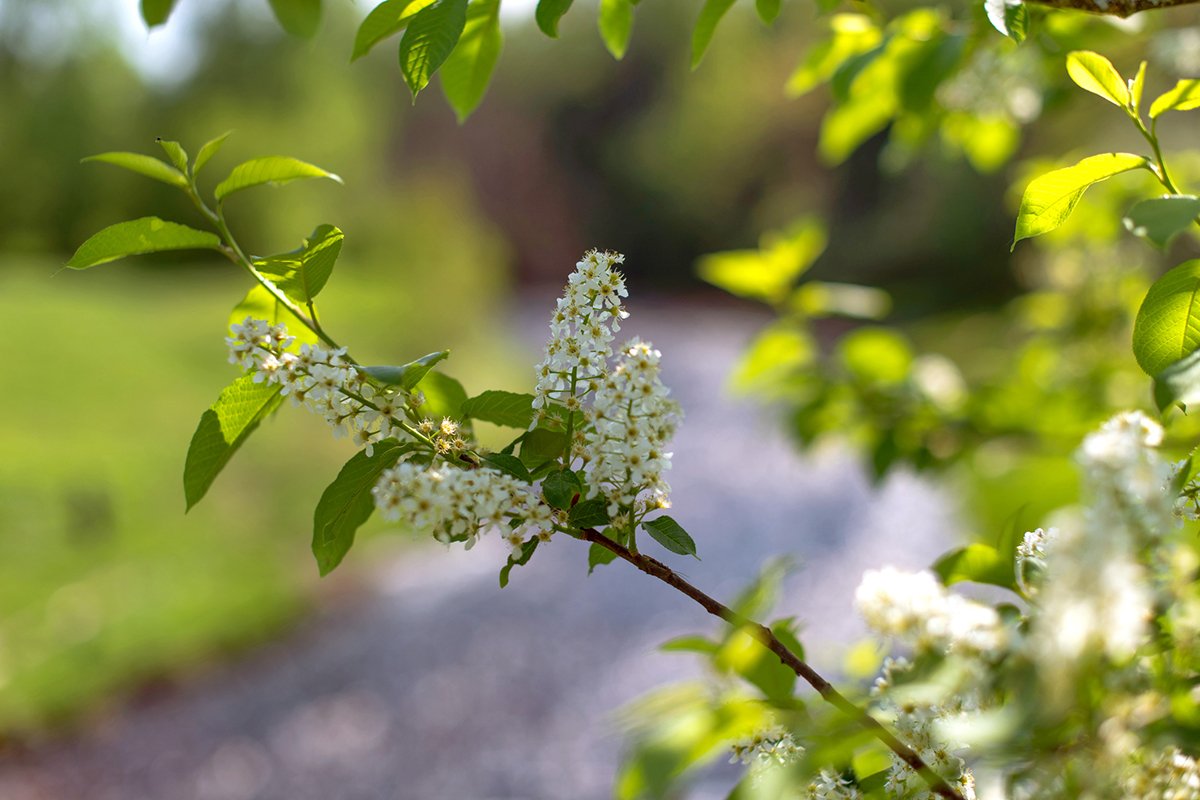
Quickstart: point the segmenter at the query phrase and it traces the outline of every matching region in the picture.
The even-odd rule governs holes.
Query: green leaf
[[[557,38],[559,21],[571,7],[573,0],[539,0],[536,7],[535,18],[538,26],[544,34],[552,38]]]
[[[533,418],[532,404],[534,400],[533,395],[495,390],[488,390],[468,400],[463,406],[463,413],[468,417],[503,426],[524,429],[529,427]]]
[[[565,510],[571,508],[572,501],[581,493],[583,488],[577,475],[568,468],[551,473],[543,480],[541,487],[543,496],[548,504],[552,507]]]
[[[770,25],[776,20],[780,12],[782,0],[755,0],[756,11],[763,24]]]
[[[235,167],[227,178],[216,187],[214,195],[219,203],[233,193],[249,188],[265,184],[280,185],[299,179],[316,178],[327,178],[342,184],[342,178],[313,165],[290,157],[273,156],[249,160]]]
[[[704,280],[735,295],[771,303],[783,302],[796,279],[808,269],[824,250],[826,239],[823,224],[809,218],[796,224],[786,232],[765,234],[758,250],[742,250],[721,252],[702,257],[697,264],[698,275]]]
[[[507,563],[501,570],[499,576],[499,584],[502,589],[508,585],[510,573],[514,566],[521,566],[527,564],[541,540],[535,537],[524,543],[521,554],[517,557],[509,556]]]
[[[186,189],[188,184],[185,176],[178,170],[159,159],[143,154],[127,152],[109,152],[83,158],[82,162],[102,162],[121,167],[173,186]]]
[[[499,14],[500,0],[481,0],[469,8],[466,26],[456,47],[442,66],[440,74],[443,92],[461,123],[476,109],[484,97],[503,45],[503,35],[500,24]]]
[[[443,350],[427,355],[401,366],[370,366],[361,368],[374,379],[385,385],[397,385],[407,390],[412,390],[427,375],[434,365],[448,358],[450,350]]]
[[[1200,347],[1200,259],[1185,262],[1166,273],[1152,285],[1142,303],[1135,320],[1133,335],[1133,353],[1140,367],[1150,376],[1158,376],[1174,364],[1189,356]]]
[[[463,420],[462,406],[467,399],[467,394],[459,381],[436,370],[431,370],[413,387],[425,395],[425,403],[417,410],[424,416],[436,419],[447,417],[458,420]]]
[[[533,479],[524,463],[518,458],[510,454],[500,453],[493,453],[482,456],[484,462],[493,468],[527,483],[532,483]]]
[[[186,173],[188,162],[188,156],[185,150],[178,142],[166,140],[159,138],[156,140],[167,155],[173,165],[181,174]]]
[[[153,217],[144,218],[120,223],[104,228],[82,243],[66,266],[75,269],[85,269],[132,255],[188,249],[220,249],[220,239],[213,233],[196,230],[187,226]]]
[[[522,438],[520,456],[520,460],[532,470],[549,461],[556,460],[562,456],[567,442],[565,433],[539,427],[526,433]]]
[[[343,243],[344,233],[332,225],[321,225],[316,228],[296,251],[254,260],[254,265],[258,271],[268,278],[291,299],[299,304],[306,304],[312,301],[325,286],[332,272]]]
[[[634,4],[629,0],[601,0],[598,18],[598,27],[604,44],[614,58],[621,60],[626,53],[632,30],[634,15]]]
[[[1002,555],[996,548],[989,545],[975,543],[952,551],[942,556],[932,567],[945,586],[964,581],[969,581],[993,585],[1011,589],[1015,588],[1015,580],[1012,553]]]
[[[1180,405],[1186,413],[1188,407],[1196,405],[1200,400],[1200,349],[1185,358],[1173,364],[1155,377],[1154,384],[1154,396],[1159,413],[1165,412],[1172,405]]]
[[[356,36],[351,61],[357,60],[371,50],[377,43],[403,30],[418,12],[432,4],[435,0],[386,0],[373,8],[359,27]]]
[[[1007,0],[985,0],[985,11],[989,21],[999,32],[1019,43],[1025,40],[1028,24],[1028,11],[1024,3]]]
[[[716,28],[722,18],[732,6],[736,0],[705,0],[698,18],[693,30],[691,45],[691,69],[697,69],[715,33]]]
[[[676,554],[697,556],[695,543],[687,532],[672,517],[664,515],[653,520],[643,521],[642,526],[650,533],[651,537],[669,551]]]
[[[227,325],[240,324],[248,317],[264,320],[270,324],[285,324],[289,333],[295,340],[289,349],[296,350],[303,344],[316,344],[320,338],[298,318],[294,311],[278,300],[262,286],[257,284],[250,289],[245,297],[231,310]]]
[[[279,23],[289,34],[303,38],[311,38],[316,32],[319,25],[321,13],[321,0],[269,0],[271,8]]]
[[[1133,109],[1135,113],[1140,111],[1144,90],[1146,72],[1148,65],[1146,61],[1142,61],[1134,78],[1129,81],[1129,90]]]
[[[806,330],[791,320],[776,320],[761,331],[741,355],[730,378],[731,387],[740,392],[751,392],[770,393],[782,389],[789,378],[794,376],[813,363],[819,352],[818,347]]]
[[[603,496],[580,501],[570,509],[568,517],[568,524],[572,527],[579,529],[588,528],[595,528],[609,524],[610,520],[607,510],[607,501]]]
[[[1013,243],[1013,248],[1021,240],[1049,232],[1057,228],[1067,219],[1087,188],[1112,176],[1138,169],[1150,169],[1150,162],[1144,157],[1126,153],[1109,153],[1086,158],[1071,167],[1055,170],[1035,178],[1025,190],[1018,215]]]
[[[592,543],[589,548],[588,555],[588,573],[590,576],[596,567],[610,563],[616,559],[617,555],[610,550],[596,543]]]
[[[705,637],[697,635],[686,635],[671,639],[659,646],[660,650],[664,652],[688,652],[709,655],[715,654],[719,650],[720,645]]]
[[[214,404],[202,416],[189,445],[184,468],[184,489],[188,511],[201,500],[225,465],[259,423],[277,408],[282,401],[278,384],[254,383],[252,375],[244,375],[223,390]]]
[[[433,75],[451,54],[463,33],[466,22],[468,0],[439,0],[422,9],[410,20],[400,43],[399,59],[402,72],[415,100],[420,91],[426,87]]]
[[[225,141],[233,131],[226,131],[226,132],[208,141],[200,148],[193,164],[192,171],[193,176],[197,175],[200,171],[208,162],[220,149]]]
[[[862,327],[853,331],[842,338],[837,347],[838,360],[854,380],[865,384],[881,386],[894,386],[906,380],[911,372],[914,359],[912,347],[902,334],[890,328],[876,327]]]
[[[172,10],[176,0],[141,0],[140,8],[142,17],[148,27],[154,27],[163,24],[169,16]]]
[[[1165,248],[1173,238],[1191,226],[1200,214],[1200,198],[1192,195],[1169,195],[1164,197],[1145,200],[1134,205],[1123,219],[1124,224],[1129,231],[1135,235],[1147,239],[1160,248]]]
[[[1173,88],[1160,96],[1152,103],[1149,113],[1150,119],[1155,119],[1164,113],[1171,110],[1184,111],[1200,108],[1200,79],[1180,79]]]
[[[1092,51],[1074,51],[1067,55],[1067,71],[1072,80],[1080,87],[1109,101],[1122,108],[1127,108],[1130,104],[1130,95],[1128,85],[1108,59]]]
[[[324,491],[315,509],[312,548],[321,576],[327,575],[340,564],[353,543],[357,529],[370,517],[374,510],[372,491],[383,472],[393,466],[403,454],[412,450],[414,446],[411,442],[402,444],[391,438],[375,444],[371,455],[367,455],[366,450],[359,451],[343,466],[334,480]]]

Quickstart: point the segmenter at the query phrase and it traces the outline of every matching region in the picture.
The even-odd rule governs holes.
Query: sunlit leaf
[[[1025,190],[1018,215],[1013,243],[1054,230],[1066,220],[1088,187],[1115,175],[1139,169],[1150,169],[1150,162],[1144,157],[1126,153],[1109,153],[1086,158],[1071,167],[1055,170],[1035,178]]]
[[[1170,110],[1185,111],[1200,108],[1200,79],[1184,79],[1178,81],[1174,87],[1157,98],[1152,104],[1148,115],[1153,119]]]
[[[173,165],[181,174],[186,172],[188,163],[188,156],[185,150],[178,142],[174,141],[164,140],[160,138],[156,140],[167,155]]]
[[[462,407],[468,398],[464,389],[459,381],[436,370],[431,370],[413,387],[424,395],[425,401],[418,410],[423,416],[439,420],[446,417],[461,421],[464,417]]]
[[[559,21],[571,7],[573,0],[538,0],[535,13],[535,19],[540,30],[545,34],[553,38],[557,38]]]
[[[245,297],[230,312],[228,324],[242,324],[247,317],[267,321],[270,325],[285,324],[289,333],[295,340],[289,348],[296,351],[302,344],[316,344],[320,339],[295,314],[291,309],[277,299],[262,285],[257,284],[250,289]]]
[[[1150,376],[1158,376],[1174,364],[1189,356],[1200,347],[1200,260],[1189,260],[1169,271],[1153,284],[1144,299],[1135,320],[1133,335],[1133,352],[1139,366]]]
[[[256,383],[251,375],[244,375],[223,390],[214,405],[203,414],[189,445],[184,468],[184,489],[188,510],[201,500],[225,465],[262,420],[278,407],[281,401],[281,388],[278,384]]]
[[[736,295],[772,303],[781,302],[787,295],[796,278],[809,268],[824,250],[826,243],[824,227],[816,220],[804,220],[785,233],[771,233],[764,236],[758,250],[746,250],[717,253],[702,257],[698,263],[698,273],[702,279]]]
[[[342,231],[332,225],[321,225],[306,238],[301,247],[288,253],[255,260],[254,264],[257,270],[267,277],[287,295],[299,304],[305,304],[312,301],[324,287],[330,277],[340,251],[344,237]]]
[[[1127,229],[1135,235],[1147,239],[1160,248],[1165,248],[1173,238],[1194,224],[1200,213],[1200,198],[1192,195],[1170,195],[1141,201],[1133,206],[1123,220]]]
[[[1083,89],[1099,96],[1120,107],[1125,108],[1130,105],[1130,95],[1128,86],[1110,61],[1099,54],[1089,51],[1074,51],[1067,55],[1067,71],[1072,80]]]
[[[1023,3],[1010,0],[985,0],[985,11],[989,21],[999,32],[1011,38],[1018,43],[1024,41],[1027,32],[1028,22],[1028,10]]]
[[[691,66],[693,70],[698,67],[715,33],[716,28],[722,18],[733,5],[736,0],[705,0],[696,23],[693,29],[691,44]]]
[[[965,581],[989,584],[1014,589],[1015,583],[1012,553],[1002,554],[993,546],[976,543],[952,551],[941,557],[933,566],[934,571],[946,586]]]
[[[467,16],[467,0],[438,0],[432,4],[420,10],[409,22],[400,43],[399,58],[402,72],[414,98],[427,86],[433,75],[452,53],[465,28]]]
[[[1165,412],[1170,406],[1178,404],[1186,410],[1200,402],[1200,349],[1168,367],[1156,376],[1154,382],[1154,396],[1159,412]]]
[[[356,34],[351,60],[356,60],[366,54],[379,42],[396,34],[403,30],[417,13],[434,2],[434,0],[386,0],[373,8],[361,24]]]
[[[251,187],[267,184],[280,185],[296,180],[314,178],[326,178],[342,184],[341,178],[314,165],[289,157],[274,156],[254,159],[244,162],[233,169],[229,176],[216,187],[214,194],[219,203],[232,194]]]
[[[890,385],[898,384],[906,379],[911,371],[914,359],[912,348],[900,334],[892,329],[879,327],[859,328],[841,339],[837,349],[840,361],[854,379],[871,384]]]
[[[522,429],[528,428],[533,418],[532,404],[534,400],[533,395],[495,390],[489,390],[467,400],[463,405],[463,413],[471,418],[499,425]]]
[[[793,323],[782,319],[772,324],[759,333],[740,358],[731,376],[731,385],[737,390],[743,392],[757,391],[770,393],[773,387],[801,368],[810,364],[817,353],[817,347],[807,332]]]
[[[83,162],[102,162],[121,167],[179,188],[187,188],[187,179],[180,171],[159,159],[144,154],[125,152],[109,152],[84,158]]]
[[[228,131],[203,144],[198,152],[192,168],[193,176],[197,175],[213,156],[215,156],[231,133],[233,131]]]
[[[602,40],[613,57],[619,60],[625,55],[631,35],[634,17],[634,4],[629,0],[601,0],[598,18],[598,25]]]
[[[481,0],[469,7],[467,20],[462,36],[450,56],[441,67],[440,76],[443,92],[461,123],[473,112],[483,99],[502,49],[503,39],[499,16],[500,0]]]
[[[162,220],[156,217],[146,217],[106,227],[81,244],[66,266],[75,269],[85,269],[132,255],[191,249],[220,249],[220,239],[213,233],[197,230],[181,224]]]
[[[875,49],[882,41],[882,32],[871,18],[862,14],[836,14],[830,20],[830,35],[814,45],[789,78],[786,89],[789,95],[798,96],[806,93],[831,78],[840,67],[850,59]]]
[[[372,366],[362,367],[363,371],[382,384],[399,386],[407,390],[413,389],[429,372],[433,366],[449,357],[450,350],[442,350],[425,356],[400,366]]]
[[[321,0],[268,0],[273,12],[281,26],[290,34],[303,38],[311,38],[316,32],[319,25],[321,13]]]
[[[1148,63],[1146,61],[1142,61],[1134,78],[1129,81],[1129,90],[1132,106],[1135,112],[1140,110],[1145,84],[1145,80]]]

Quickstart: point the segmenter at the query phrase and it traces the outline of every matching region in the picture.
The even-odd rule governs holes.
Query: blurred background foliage
[[[740,302],[706,287],[699,274],[763,306],[765,328],[732,381],[777,403],[800,441],[851,440],[880,478],[894,465],[957,467],[948,476],[964,488],[980,537],[994,536],[1018,511],[1033,524],[1075,492],[1067,455],[1082,433],[1116,406],[1147,405],[1149,392],[1128,351],[1130,318],[1152,277],[1197,244],[1181,236],[1168,261],[1132,239],[1114,220],[1144,188],[1127,179],[1097,186],[1064,229],[1009,256],[1015,186],[1046,165],[1010,167],[1010,160],[1135,147],[1118,120],[1067,84],[1061,58],[1076,45],[1104,51],[1128,74],[1142,56],[1151,59],[1150,90],[1200,70],[1198,15],[1184,8],[1125,23],[1068,14],[1038,15],[1036,33],[1020,47],[986,28],[974,3],[928,13],[906,3],[855,6],[839,19],[797,0],[767,29],[746,3],[732,7],[697,72],[688,70],[693,4],[664,0],[640,5],[630,53],[614,63],[582,10],[563,19],[558,42],[536,31],[531,6],[505,3],[506,48],[485,103],[463,127],[435,95],[412,104],[388,46],[349,66],[350,44],[364,7],[329,2],[318,35],[304,42],[282,34],[262,0],[182,1],[168,26],[146,36],[132,0],[0,1],[0,300],[10,378],[0,412],[0,731],[27,733],[94,707],[98,699],[266,636],[310,605],[316,582],[307,547],[311,503],[350,451],[298,415],[281,415],[238,455],[206,503],[185,518],[179,474],[194,422],[230,378],[219,331],[246,286],[229,265],[188,255],[119,264],[79,274],[58,271],[75,246],[99,227],[150,213],[194,223],[193,211],[169,188],[79,158],[111,149],[153,152],[156,135],[193,147],[230,128],[235,132],[207,178],[253,155],[291,154],[339,173],[348,186],[305,185],[239,196],[228,208],[236,234],[256,254],[290,249],[319,222],[335,223],[348,234],[335,285],[325,294],[324,315],[365,360],[394,364],[445,346],[455,350],[449,369],[469,388],[527,388],[529,348],[509,334],[517,288],[557,287],[582,250],[595,246],[626,252],[631,285],[680,302],[704,294],[708,310]],[[966,36],[978,55],[931,88],[897,79],[903,58],[873,77],[829,71],[819,49],[843,35],[922,43]],[[721,278],[721,253],[739,249],[741,259],[775,258],[770,285],[740,288]],[[1166,141],[1187,144],[1187,118],[1162,125]],[[352,574],[324,585],[325,596],[353,590]],[[1200,162],[1176,160],[1185,176],[1200,179]],[[855,107],[880,113],[854,126]]]

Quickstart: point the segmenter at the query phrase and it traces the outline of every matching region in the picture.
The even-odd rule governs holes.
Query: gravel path
[[[0,761],[0,798],[8,800],[539,800],[607,798],[621,746],[612,711],[657,685],[695,673],[691,657],[658,653],[657,644],[674,635],[713,630],[713,623],[691,602],[618,562],[586,578],[586,550],[564,539],[539,550],[531,565],[515,570],[510,588],[500,591],[495,578],[504,550],[491,541],[468,553],[432,548],[378,570],[365,601],[332,612],[303,630],[157,700],[126,709],[85,735]],[[950,544],[953,523],[943,498],[916,480],[902,475],[873,490],[850,461],[833,453],[803,459],[776,437],[765,416],[726,397],[723,377],[761,319],[692,308],[652,316],[643,310],[624,332],[651,338],[664,353],[664,378],[688,414],[675,445],[673,514],[696,538],[703,560],[664,558],[717,598],[731,598],[773,554],[788,553],[801,565],[777,614],[806,619],[805,644],[819,666],[837,666],[832,644],[850,641],[862,630],[849,609],[861,570],[884,562],[920,568]],[[719,770],[695,797],[722,797],[731,773]],[[542,313],[520,323],[538,339]]]

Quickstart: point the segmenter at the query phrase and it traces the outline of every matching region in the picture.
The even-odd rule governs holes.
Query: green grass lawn
[[[0,263],[0,318],[6,374],[0,393],[0,733],[17,734],[62,722],[148,677],[169,673],[275,633],[311,602],[317,574],[308,551],[312,509],[322,489],[352,452],[345,440],[333,440],[320,420],[287,405],[241,449],[200,505],[185,516],[181,474],[186,447],[200,414],[238,373],[226,362],[221,332],[229,309],[249,286],[232,268],[199,270],[114,264],[84,273],[57,272],[55,263]],[[463,380],[469,392],[514,382],[513,355],[487,326],[422,325],[412,317],[397,321],[379,287],[365,278],[332,285],[328,322],[344,342],[364,341],[376,352],[386,345],[396,363],[412,358],[441,329],[458,347],[446,370]],[[350,570],[366,562],[361,552],[348,556]]]

